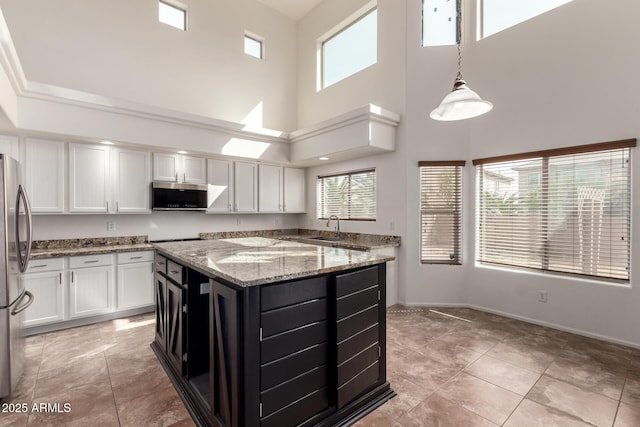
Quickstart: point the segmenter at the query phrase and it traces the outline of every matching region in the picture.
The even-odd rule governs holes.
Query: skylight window
[[[263,59],[263,42],[257,37],[252,36],[248,35],[244,35],[244,53],[259,59]]]
[[[456,15],[456,0],[423,0],[422,17],[422,46],[431,46],[456,45],[457,24]]]
[[[482,37],[484,38],[516,25],[525,21],[569,2],[573,0],[538,0],[534,1],[528,0],[482,0]]]
[[[321,52],[321,88],[325,88],[346,78],[376,63],[377,59],[377,8],[368,11],[356,19],[349,22],[338,32],[322,41]]]
[[[168,3],[163,1],[159,1],[159,22],[166,24],[186,32],[186,7],[182,7],[172,3]]]

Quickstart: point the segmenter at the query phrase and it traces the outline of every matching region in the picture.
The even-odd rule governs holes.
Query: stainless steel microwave
[[[152,206],[153,210],[162,210],[167,211],[171,210],[184,211],[204,211],[207,207],[207,185],[165,182],[154,182],[152,184]]]

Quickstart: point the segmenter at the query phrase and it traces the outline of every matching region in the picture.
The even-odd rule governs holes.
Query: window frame
[[[373,173],[373,181],[374,189],[373,193],[375,197],[374,203],[375,207],[374,218],[367,218],[351,217],[351,215],[345,216],[344,217],[339,215],[340,220],[351,221],[377,221],[377,174],[375,168],[369,168],[365,169],[357,170],[347,172],[324,175],[318,175],[316,181],[316,194],[318,198],[316,201],[316,219],[321,220],[328,220],[332,214],[323,217],[320,212],[324,210],[320,207],[324,205],[324,201],[320,199],[319,190],[320,182],[327,178],[342,177],[346,177],[350,180],[352,176],[367,173]],[[351,212],[351,187],[349,184],[348,189],[348,211]]]
[[[420,215],[420,252],[419,250],[421,264],[462,265],[463,263],[462,239],[463,233],[463,174],[466,161],[462,160],[456,160],[454,161],[422,161],[418,162],[419,169]],[[453,209],[433,209],[435,210],[424,209],[422,204],[424,195],[423,190],[423,168],[455,168],[455,189],[456,193]],[[430,214],[450,214],[454,220],[454,225],[451,231],[453,234],[451,238],[453,242],[454,257],[447,259],[425,258],[423,236],[426,232],[423,228],[423,215]]]
[[[181,3],[170,0],[158,0],[158,17],[159,23],[164,24],[176,29],[186,32],[188,27],[187,26],[187,18],[188,14],[186,5]],[[182,26],[178,27],[170,23],[160,20],[160,8],[162,4],[170,8],[177,10],[183,14]]]
[[[371,1],[357,11],[321,37],[317,41],[317,91],[321,91],[357,74],[378,63],[378,20],[376,15],[376,39],[375,43],[376,59],[373,63],[329,84],[325,84],[325,45],[338,36],[351,28],[374,12],[378,12],[377,1]]]
[[[457,18],[460,11],[456,0],[451,0],[455,5],[454,9],[456,14],[454,17],[454,30],[453,39],[454,39],[452,43],[438,44],[427,44],[425,34],[425,2],[429,0],[421,0],[421,30],[420,39],[421,47],[429,47],[450,46],[454,46],[462,41],[457,38],[461,31],[458,31],[458,20]]]
[[[243,52],[247,55],[253,58],[260,60],[264,60],[265,56],[265,52],[264,39],[256,35],[246,32],[245,33],[243,39]],[[259,57],[252,54],[247,52],[246,45],[246,41],[247,39],[252,41],[258,44],[260,50]]]
[[[631,168],[632,148],[636,146],[636,138],[607,142],[554,149],[477,159],[472,160],[473,166],[482,166],[476,170],[476,249],[475,262],[481,265],[498,266],[518,270],[534,271],[540,273],[584,278],[613,283],[629,284],[631,279],[631,229],[633,216],[631,198],[633,193],[631,176],[632,172]],[[625,223],[627,228],[626,236],[626,277],[617,277],[614,270],[609,270],[608,274],[592,274],[561,269],[557,267],[550,267],[549,260],[560,255],[572,256],[570,249],[565,252],[558,252],[557,248],[552,251],[548,237],[550,232],[549,221],[555,217],[550,211],[550,206],[548,199],[550,192],[558,188],[558,184],[549,180],[549,161],[565,157],[574,156],[621,151],[626,149],[629,153],[628,158],[628,169],[626,173],[626,187],[628,207],[626,211]],[[542,172],[540,183],[540,197],[547,200],[540,207],[541,211],[540,218],[541,225],[537,229],[541,236],[542,246],[537,248],[540,258],[540,267],[534,267],[502,262],[492,261],[485,259],[481,247],[484,241],[483,232],[483,214],[485,213],[483,205],[483,177],[484,165],[521,161],[525,160],[540,161]],[[573,184],[578,192],[580,187],[574,179]],[[624,248],[625,244],[618,244],[615,249]],[[603,243],[599,243],[597,249],[599,254]],[[535,255],[536,248],[528,253]],[[576,227],[581,227],[579,221]],[[575,244],[570,248],[575,250]]]

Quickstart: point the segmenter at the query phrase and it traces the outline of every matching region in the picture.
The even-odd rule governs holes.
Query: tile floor
[[[623,347],[469,309],[424,309],[395,306],[388,310],[388,377],[397,396],[357,423],[353,427],[466,426],[616,426],[640,426],[640,350]],[[24,375],[14,396],[5,403],[27,403],[30,410],[33,403],[71,403],[71,413],[0,413],[0,426],[190,426],[194,424],[148,345],[154,336],[153,315],[142,315],[31,337],[27,341],[27,361]]]

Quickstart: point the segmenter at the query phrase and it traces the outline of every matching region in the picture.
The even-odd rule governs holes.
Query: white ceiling
[[[297,21],[304,16],[319,3],[323,0],[257,0],[260,2],[265,4],[291,18],[296,21]]]

